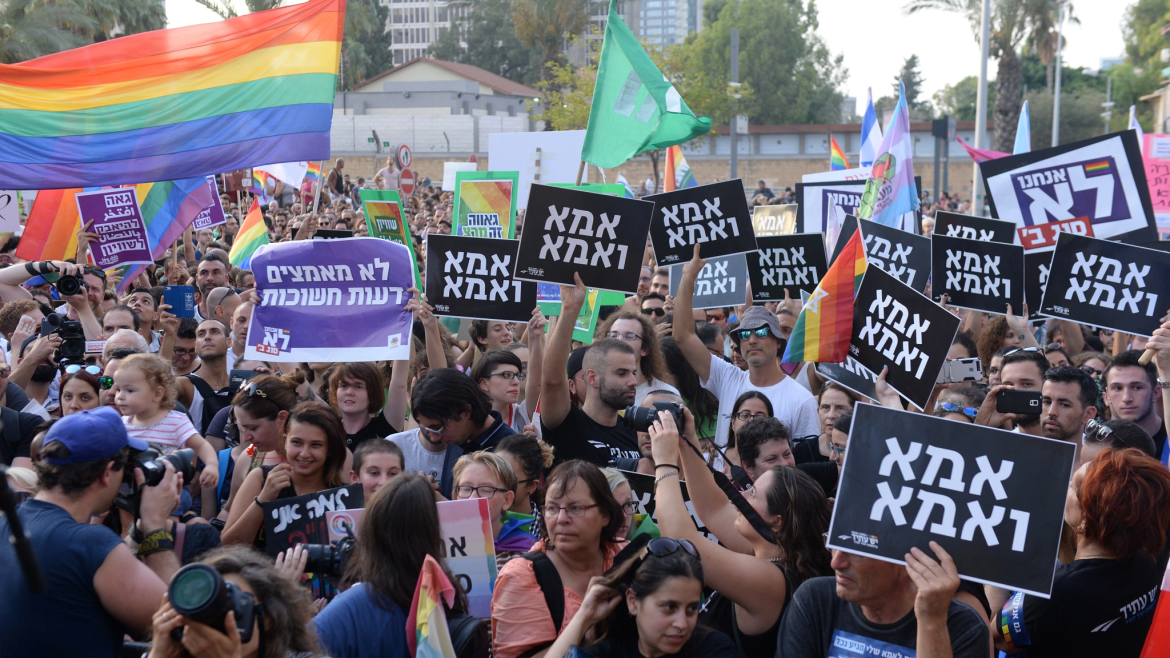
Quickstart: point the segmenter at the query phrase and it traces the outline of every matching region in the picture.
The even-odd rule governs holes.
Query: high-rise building
[[[379,0],[380,4],[390,8],[386,29],[391,33],[392,41],[393,64],[397,66],[416,58],[426,56],[428,47],[446,30],[450,29],[452,18],[460,18],[466,10],[462,8],[449,8],[444,0]]]

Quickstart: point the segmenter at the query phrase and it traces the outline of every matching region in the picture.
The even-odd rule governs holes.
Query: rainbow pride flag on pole
[[[245,270],[250,269],[251,258],[258,248],[269,243],[267,227],[263,219],[263,215],[258,200],[254,199],[252,205],[238,231],[229,254],[229,260],[231,264]]]
[[[866,260],[860,231],[856,230],[816,288],[799,314],[782,359],[782,363],[816,362],[839,363],[846,361],[853,327],[853,308],[856,291],[860,286],[866,267]]]
[[[146,225],[149,245],[153,259],[157,260],[163,257],[166,251],[194,221],[201,211],[216,202],[216,195],[209,186],[206,178],[196,178],[135,185],[140,204],[140,209]],[[147,266],[140,264],[130,266],[119,284],[117,293],[123,294]]]
[[[406,625],[406,632],[410,657],[419,658],[455,658],[455,652],[450,636],[444,608],[444,603],[449,607],[454,604],[455,589],[439,564],[434,557],[427,555],[422,566]]]
[[[322,181],[322,165],[318,162],[309,162],[307,170],[303,181],[315,186]]]
[[[676,145],[666,148],[666,158],[664,188],[666,192],[697,186],[697,182],[681,150],[681,146]]]
[[[0,65],[0,189],[71,188],[191,178],[247,168],[256,163],[327,159],[344,18],[344,0],[311,0],[305,3],[259,12],[224,21],[130,35],[12,65]]]
[[[830,163],[830,171],[836,171],[849,169],[850,167],[843,150],[832,135],[830,135],[830,148],[831,152]]]

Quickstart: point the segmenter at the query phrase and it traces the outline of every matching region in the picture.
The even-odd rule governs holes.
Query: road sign
[[[404,168],[401,172],[400,177],[400,183],[402,191],[406,196],[411,196],[415,188],[415,174],[409,169]],[[406,153],[410,153],[408,149]]]
[[[401,144],[397,150],[397,159],[399,167],[405,170],[411,166],[412,162],[412,150],[405,144]]]

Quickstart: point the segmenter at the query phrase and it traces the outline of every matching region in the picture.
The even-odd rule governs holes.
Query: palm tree
[[[591,0],[515,0],[513,4],[513,19],[516,37],[527,47],[539,47],[541,51],[541,81],[551,81],[552,75],[549,65],[562,60],[562,46],[567,37],[581,34],[588,25]]]
[[[1015,130],[1022,103],[1022,73],[1017,49],[1029,33],[1030,19],[1037,14],[1036,5],[1042,3],[1058,4],[1058,0],[992,0],[990,28],[989,55],[998,58],[996,81],[996,103],[993,114],[995,140],[992,149],[1008,152],[1013,150]],[[925,10],[940,10],[960,13],[966,16],[978,39],[982,17],[982,0],[911,0],[904,9],[908,15]]]
[[[215,13],[225,20],[239,16],[234,6],[233,0],[194,0]],[[247,9],[247,13],[253,13],[279,7],[283,4],[283,0],[245,0],[245,5]]]
[[[1052,93],[1054,85],[1054,67],[1056,56],[1058,37],[1058,25],[1060,14],[1060,0],[1031,0],[1028,8],[1031,27],[1025,43],[1026,49],[1035,53],[1045,68],[1047,90]],[[1067,6],[1066,19],[1069,23],[1080,24],[1079,19],[1073,15],[1073,8],[1071,4]],[[1063,37],[1063,47],[1067,48],[1068,39],[1067,32]]]
[[[91,40],[84,35],[98,29],[98,23],[81,9],[69,3],[53,3],[42,0],[0,0],[0,63],[15,63],[89,44]]]

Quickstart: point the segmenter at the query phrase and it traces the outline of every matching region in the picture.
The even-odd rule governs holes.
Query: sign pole
[[[584,160],[581,160],[579,164],[579,168],[577,173],[575,185],[580,187],[586,164]]]

